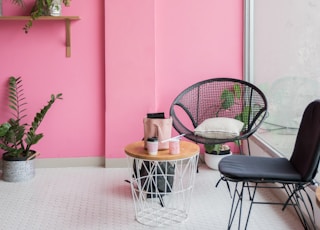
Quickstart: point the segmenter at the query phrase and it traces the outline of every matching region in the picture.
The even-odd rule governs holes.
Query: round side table
[[[128,157],[128,162],[129,166],[132,170],[131,187],[135,210],[136,220],[141,223],[150,226],[167,226],[179,223],[187,220],[190,207],[193,187],[197,168],[198,156],[200,150],[198,145],[194,143],[185,141],[180,141],[180,154],[170,154],[168,150],[164,150],[158,151],[157,155],[149,155],[144,147],[144,142],[140,141],[125,146],[125,152]]]

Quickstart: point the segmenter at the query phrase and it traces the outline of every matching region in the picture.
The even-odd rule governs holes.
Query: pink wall
[[[204,79],[214,77],[227,77],[242,78],[242,0],[229,1],[209,0],[194,1],[188,0],[142,0],[138,1],[124,0],[109,0],[106,4],[106,134],[106,156],[110,158],[124,157],[123,148],[127,143],[141,139],[143,135],[143,128],[142,119],[147,112],[165,111],[167,115],[171,102],[180,91],[191,84]]]
[[[28,112],[31,118],[36,111],[48,101],[51,93],[63,93],[64,101],[59,101],[48,114],[41,127],[45,136],[36,147],[43,158],[59,157],[57,158],[71,157],[104,156],[104,22],[104,9],[103,1],[92,1],[92,5],[84,1],[72,1],[70,8],[63,8],[63,15],[79,15],[82,19],[71,24],[71,58],[65,58],[65,28],[63,22],[49,21],[37,21],[27,36],[22,29],[25,22],[21,21],[0,21],[1,34],[0,41],[0,122],[6,121],[8,112],[4,90],[7,84],[7,78],[12,75],[23,77],[28,106]],[[4,6],[4,15],[10,14],[10,7],[16,7],[9,4]],[[3,3],[11,2],[6,0]]]
[[[193,83],[211,77],[226,76],[242,78],[242,0],[223,1],[217,0],[135,0],[111,0],[101,1],[93,0],[91,5],[84,1],[72,1],[71,7],[62,9],[64,15],[79,15],[82,19],[72,23],[71,34],[72,58],[65,58],[65,30],[63,22],[45,21],[37,21],[27,36],[22,31],[23,21],[0,21],[0,123],[8,118],[5,91],[8,76],[13,75],[22,76],[24,80],[25,92],[28,102],[28,112],[31,116],[48,100],[51,93],[63,92],[64,100],[57,103],[49,113],[41,128],[45,135],[44,139],[38,144],[37,148],[44,158],[86,157],[103,156],[110,158],[120,158],[125,156],[123,149],[127,143],[141,139],[143,135],[142,119],[147,112],[164,111],[167,115],[171,101],[184,88]],[[4,8],[4,14],[16,13],[10,4]],[[11,1],[3,1],[7,4]],[[18,10],[19,14],[24,14]]]

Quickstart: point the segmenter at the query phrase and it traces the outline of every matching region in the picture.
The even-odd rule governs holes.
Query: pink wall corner
[[[226,1],[210,0],[198,2],[194,1],[177,0],[173,1],[169,0],[155,1],[146,0],[133,2],[129,0],[114,1],[108,0],[106,6],[106,138],[106,158],[117,158],[126,156],[123,151],[126,144],[142,139],[143,133],[143,125],[142,120],[147,112],[165,112],[168,117],[170,104],[176,95],[182,90],[193,83],[210,77],[227,77],[242,78],[242,0]]]

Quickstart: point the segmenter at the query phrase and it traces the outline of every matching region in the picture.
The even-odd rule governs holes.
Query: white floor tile
[[[155,229],[138,223],[135,219],[133,201],[131,195],[130,185],[123,180],[130,178],[130,173],[128,169],[82,168],[60,168],[36,169],[36,177],[29,182],[17,183],[11,183],[0,181],[0,230],[7,230],[59,230],[98,230],[102,229],[113,230],[134,230]],[[191,204],[190,217],[186,222],[170,227],[160,228],[158,229],[186,230],[227,229],[227,223],[231,199],[225,184],[220,184],[217,189],[215,185],[219,178],[219,173],[202,165],[196,179]],[[297,217],[288,210],[283,212],[280,206],[261,205],[253,207],[248,229],[276,230],[297,229],[303,229]],[[275,198],[266,193],[258,194],[262,198]]]

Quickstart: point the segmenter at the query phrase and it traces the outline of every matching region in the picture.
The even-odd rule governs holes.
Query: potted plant
[[[58,16],[61,14],[56,12],[61,10],[61,4],[63,4],[69,8],[71,0],[35,0],[35,2],[30,13],[31,18],[25,25],[23,29],[27,34],[34,23],[32,22],[41,16]],[[20,1],[18,0],[13,0],[16,1]]]
[[[62,99],[62,94],[52,95],[50,99],[47,103],[34,117],[31,124],[24,123],[23,120],[27,116],[25,107],[26,105],[21,77],[10,77],[8,85],[9,95],[9,106],[11,110],[12,117],[6,122],[0,125],[0,147],[4,152],[2,156],[2,165],[3,167],[2,172],[3,180],[13,182],[28,180],[34,177],[34,163],[33,159],[38,155],[32,147],[43,137],[43,133],[36,133],[39,127],[48,111],[57,99]]]
[[[218,169],[218,165],[221,159],[224,157],[232,154],[230,150],[230,147],[226,144],[206,144],[204,145],[205,151],[205,156],[204,154],[205,162],[209,168],[217,170]]]
[[[224,157],[228,155],[231,155],[230,147],[228,145],[224,144],[206,144],[204,145],[205,151],[205,161],[208,166],[209,167],[213,169],[218,169],[218,164],[220,160]],[[219,117],[219,113],[222,111],[228,110],[229,109],[236,103],[236,99],[239,99],[241,96],[241,89],[240,85],[236,83],[236,84],[233,85],[232,89],[224,89],[221,94],[220,96],[220,100],[221,102],[219,106],[215,115],[215,117]],[[244,125],[248,125],[247,124],[250,108],[249,106],[245,106],[242,111],[242,112],[235,116],[235,119],[240,121],[244,123]],[[242,145],[240,141],[237,140],[233,142],[238,146]]]
[[[204,145],[205,149],[205,152],[210,154],[221,155],[225,155],[230,153],[230,147],[226,144],[206,144]]]

